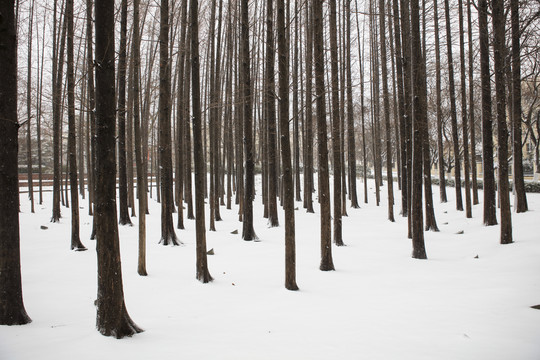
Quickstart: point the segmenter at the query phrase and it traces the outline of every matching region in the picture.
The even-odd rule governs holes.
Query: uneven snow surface
[[[375,206],[374,184],[369,182],[369,203],[364,205],[362,179],[358,180],[360,209],[346,208],[349,216],[343,218],[343,239],[347,246],[332,249],[336,272],[318,271],[320,257],[319,208],[315,199],[315,214],[306,213],[300,202],[296,202],[297,293],[284,289],[284,213],[279,209],[280,227],[268,228],[264,218],[258,177],[254,216],[258,242],[242,241],[236,204],[231,211],[221,207],[222,221],[216,223],[217,232],[207,232],[207,247],[216,251],[208,260],[213,283],[203,284],[195,280],[195,221],[185,219],[186,230],[176,230],[184,246],[160,246],[160,205],[152,198],[149,203],[151,215],[147,217],[147,278],[137,275],[137,218],[132,218],[134,227],[120,227],[122,266],[126,306],[133,320],[146,331],[131,338],[119,340],[102,336],[95,330],[97,279],[95,241],[88,241],[91,229],[87,200],[81,200],[81,239],[90,251],[70,252],[70,210],[63,207],[61,223],[50,223],[52,193],[45,193],[45,202],[31,215],[26,194],[21,194],[21,260],[25,308],[34,322],[23,326],[0,326],[0,359],[4,360],[189,359],[273,360],[290,359],[443,359],[540,360],[540,311],[529,307],[540,303],[540,194],[528,194],[530,211],[522,214],[512,213],[514,244],[499,245],[499,226],[482,226],[482,204],[474,206],[472,220],[455,210],[455,188],[448,188],[449,203],[440,204],[438,187],[433,188],[437,222],[441,232],[425,232],[428,260],[412,260],[406,218],[399,216],[400,196],[396,189],[395,224],[387,221],[386,186],[381,188],[381,206]]]

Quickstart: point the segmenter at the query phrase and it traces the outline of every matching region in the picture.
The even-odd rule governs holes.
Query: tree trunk
[[[311,4],[306,4],[305,8],[306,28],[306,51],[305,55],[306,69],[306,93],[305,97],[306,101],[305,112],[306,110],[305,120],[306,135],[305,137],[306,145],[305,168],[304,201],[307,213],[314,213],[312,196],[314,191],[313,176],[313,128],[312,85],[313,63],[313,16]]]
[[[196,252],[197,256],[196,271],[196,277],[200,282],[207,283],[213,280],[207,268],[206,239],[204,203],[204,179],[206,176],[206,171],[203,156],[203,147],[201,122],[202,118],[200,103],[199,64],[198,12],[198,0],[190,0],[190,22],[191,54],[192,79],[193,133],[194,150],[195,160],[195,194],[196,216]]]
[[[279,76],[279,109],[281,149],[283,172],[284,197],[283,201],[284,205],[285,216],[285,287],[289,290],[299,290],[296,281],[296,263],[295,240],[294,189],[291,155],[289,128],[289,87],[288,64],[287,59],[289,48],[285,33],[285,5],[284,0],[277,0],[277,7],[278,66]]]
[[[254,176],[253,134],[252,129],[253,124],[251,79],[250,68],[249,28],[248,0],[241,0],[241,60],[241,67],[243,87],[243,96],[244,150],[246,158],[245,161],[245,190],[243,202],[244,203],[243,212],[243,227],[242,238],[247,241],[253,240],[257,239],[253,225]]]
[[[380,57],[382,73],[383,100],[385,127],[386,160],[387,189],[388,193],[388,220],[394,223],[394,214],[393,207],[394,201],[393,188],[392,157],[391,136],[390,113],[389,95],[388,86],[387,56],[386,45],[386,31],[385,18],[386,16],[385,11],[384,0],[379,0],[379,19],[380,27],[379,31],[380,35],[380,41],[381,55]]]
[[[266,75],[265,101],[266,105],[267,141],[268,175],[268,196],[267,200],[268,216],[268,226],[275,227],[279,226],[277,210],[277,173],[276,168],[279,161],[276,151],[276,125],[275,88],[274,68],[275,56],[273,17],[274,15],[273,4],[273,0],[267,0],[266,9],[267,12],[266,17],[267,26],[266,30]]]
[[[331,115],[332,119],[332,143],[333,167],[333,188],[334,192],[333,197],[333,234],[334,243],[338,246],[343,246],[342,230],[341,177],[341,161],[340,116],[338,77],[339,70],[338,65],[337,35],[336,0],[329,0],[330,12],[330,21],[329,21],[331,69],[331,89],[332,111]]]
[[[119,183],[118,187],[119,197],[119,225],[132,225],[128,211],[127,175],[126,162],[126,74],[127,55],[126,53],[127,31],[127,0],[121,0],[121,18],[120,43],[118,67],[118,141]]]
[[[524,184],[523,169],[522,138],[522,129],[521,84],[521,69],[520,46],[519,0],[510,0],[511,16],[512,44],[512,82],[513,86],[512,95],[512,104],[513,118],[512,127],[513,157],[513,181],[515,192],[515,196],[514,207],[516,212],[519,213],[527,211],[528,207]]]
[[[477,172],[476,163],[476,134],[474,107],[474,88],[473,71],[474,67],[473,58],[473,43],[472,30],[471,7],[471,0],[467,0],[467,9],[468,31],[468,43],[469,83],[469,113],[470,135],[471,161],[472,191],[472,204],[475,205],[479,204],[478,197]]]
[[[318,152],[318,171],[319,185],[318,189],[320,206],[321,232],[321,257],[320,270],[325,271],[335,270],[332,258],[331,229],[330,195],[329,184],[328,158],[327,137],[326,108],[325,97],[324,64],[323,18],[322,0],[312,0],[313,28],[313,42],[314,44],[313,55],[315,67],[315,87],[317,111],[317,130]]]
[[[479,27],[480,58],[481,76],[482,102],[482,138],[483,160],[483,189],[484,197],[483,220],[484,225],[489,226],[497,224],[496,216],[495,193],[495,184],[493,164],[493,150],[492,109],[489,56],[489,42],[488,33],[487,10],[488,12],[487,0],[479,0],[478,5]]]
[[[23,304],[20,255],[19,214],[18,160],[18,132],[19,126],[17,116],[17,57],[16,24],[13,0],[0,2],[0,11],[2,15],[0,22],[0,74],[2,80],[0,84],[0,93],[2,97],[0,104],[0,113],[3,119],[0,123],[0,174],[0,195],[2,199],[0,203],[0,254],[0,315],[0,325],[21,325],[31,322]]]
[[[459,145],[458,131],[457,118],[456,101],[454,79],[454,74],[452,50],[452,42],[449,3],[449,0],[444,0],[445,6],[445,10],[447,42],[447,51],[448,63],[449,81],[450,103],[451,127],[453,147],[454,164],[456,197],[456,209],[459,211],[463,211],[463,205],[461,189],[461,171]]]
[[[463,11],[462,0],[458,0],[459,22],[459,33],[460,55],[460,65],[461,83],[460,87],[461,93],[461,111],[463,135],[463,147],[464,169],[465,201],[466,217],[471,219],[472,215],[471,193],[470,188],[470,159],[469,154],[468,127],[466,86],[465,81],[466,76],[465,69],[464,29],[463,18]]]
[[[435,40],[435,46],[436,88],[436,105],[437,127],[437,143],[438,165],[439,178],[440,200],[441,203],[446,203],[447,201],[444,156],[443,133],[442,124],[442,111],[441,80],[440,50],[439,35],[439,22],[437,0],[434,0],[434,18]]]
[[[31,135],[31,119],[32,97],[31,93],[32,85],[31,87],[32,79],[31,73],[32,67],[32,30],[33,22],[34,4],[34,0],[32,0],[30,11],[28,34],[28,46],[27,86],[27,131],[27,168],[28,189],[29,199],[31,203],[31,213],[35,213],[34,204],[33,179],[32,158]]]
[[[99,332],[106,336],[112,336],[119,338],[133,335],[142,331],[130,318],[124,302],[121,267],[117,218],[116,214],[115,177],[109,175],[115,173],[116,168],[115,159],[115,134],[114,45],[114,3],[106,0],[95,0],[96,15],[95,19],[96,41],[96,86],[97,93],[96,142],[96,223],[98,272],[97,315],[96,326]]]
[[[73,39],[74,35],[73,24],[73,0],[66,0],[66,14],[68,31],[67,32],[67,70],[68,92],[68,146],[69,168],[69,173],[71,200],[71,249],[78,251],[87,250],[80,240],[79,227],[79,213],[77,175],[76,135],[75,126],[75,89],[74,66],[74,43]]]
[[[422,138],[423,131],[421,127],[427,125],[427,100],[426,81],[425,62],[421,47],[419,23],[419,5],[418,0],[410,0],[411,28],[412,77],[413,81],[413,133],[412,174],[412,193],[411,216],[413,252],[412,257],[418,259],[427,259],[424,242],[422,204],[422,150],[423,142]]]
[[[506,121],[506,99],[504,79],[505,79],[505,63],[504,59],[505,49],[505,24],[504,5],[502,0],[493,0],[492,5],[493,6],[492,15],[494,39],[494,61],[495,77],[496,95],[498,158],[498,185],[501,217],[500,240],[500,244],[508,244],[513,242],[508,178],[508,131]]]
[[[159,105],[159,158],[161,181],[161,237],[160,242],[164,245],[179,245],[175,232],[172,218],[172,214],[174,207],[172,185],[172,159],[171,146],[170,93],[170,78],[169,71],[170,61],[168,56],[169,22],[169,7],[168,0],[161,0],[160,15],[160,42],[159,46],[160,60],[159,74],[160,78]]]

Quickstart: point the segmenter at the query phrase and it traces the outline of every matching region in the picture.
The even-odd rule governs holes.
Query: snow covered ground
[[[137,227],[120,227],[122,266],[126,304],[131,317],[146,332],[121,340],[102,336],[95,329],[95,301],[97,284],[95,242],[88,240],[91,230],[91,219],[87,214],[87,201],[81,201],[81,237],[89,252],[70,252],[70,211],[62,207],[63,219],[59,224],[48,223],[51,215],[49,192],[43,205],[36,205],[36,214],[30,214],[26,195],[22,193],[21,236],[23,289],[25,306],[33,322],[23,326],[0,326],[0,360],[47,359],[63,360],[108,359],[385,359],[540,359],[540,311],[529,307],[540,303],[540,194],[528,194],[530,212],[513,215],[514,245],[499,245],[499,226],[487,227],[482,226],[482,205],[473,206],[473,219],[466,219],[464,213],[455,211],[455,190],[448,187],[449,203],[439,204],[438,188],[434,187],[436,215],[440,233],[426,232],[427,261],[411,259],[411,241],[406,238],[406,219],[398,216],[400,201],[396,190],[395,223],[387,222],[386,187],[382,188],[381,206],[376,206],[371,182],[368,204],[361,204],[361,209],[347,209],[349,216],[343,219],[344,240],[347,246],[333,249],[335,272],[318,271],[320,248],[318,205],[315,214],[307,214],[300,203],[296,203],[297,280],[301,291],[291,292],[284,289],[284,227],[268,228],[263,218],[260,195],[256,197],[255,228],[260,242],[243,242],[236,207],[220,210],[224,221],[216,223],[217,232],[207,232],[208,249],[214,249],[215,255],[209,257],[209,269],[215,280],[209,284],[200,284],[195,278],[195,222],[185,220],[186,230],[176,232],[185,246],[167,247],[160,245],[159,205],[151,199],[147,228],[147,278],[137,275]],[[359,201],[363,199],[361,182],[359,178]],[[283,213],[280,208],[280,220],[283,225]]]

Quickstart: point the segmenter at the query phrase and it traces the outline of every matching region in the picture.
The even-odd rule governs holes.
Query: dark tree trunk
[[[435,40],[435,46],[436,88],[436,105],[437,127],[437,143],[438,165],[439,178],[440,200],[442,204],[447,202],[444,155],[442,120],[442,111],[441,80],[440,50],[439,35],[439,22],[437,0],[434,0],[434,18]]]
[[[495,184],[493,162],[493,154],[492,105],[490,76],[489,53],[488,25],[487,14],[488,9],[487,0],[479,0],[478,4],[480,56],[482,98],[482,138],[483,160],[483,188],[484,198],[483,221],[484,225],[489,226],[497,224],[496,216],[495,193]]]
[[[380,36],[381,60],[383,96],[383,106],[385,125],[386,162],[387,187],[388,195],[388,220],[394,223],[394,213],[393,209],[394,201],[393,188],[392,157],[391,136],[390,113],[389,95],[388,86],[387,56],[386,45],[386,31],[385,18],[386,16],[385,11],[384,0],[379,0],[379,21],[380,27],[379,32]]]
[[[515,192],[515,200],[514,208],[517,213],[528,211],[528,207],[524,184],[523,169],[522,138],[522,129],[521,82],[520,34],[519,11],[519,0],[510,0],[511,16],[512,44],[512,82],[513,86],[512,95],[512,106],[513,116],[512,127],[513,157],[513,181]]]
[[[146,263],[146,210],[147,206],[146,185],[146,175],[144,172],[144,161],[140,117],[140,91],[139,87],[140,73],[140,41],[139,14],[140,0],[134,0],[133,5],[133,30],[132,51],[133,73],[132,81],[133,85],[131,89],[133,102],[133,115],[135,142],[135,155],[137,178],[137,185],[139,212],[139,216],[138,223],[139,227],[138,232],[138,274],[142,276],[147,276]]]
[[[198,12],[198,0],[190,0],[190,26],[191,48],[191,70],[192,79],[193,133],[194,150],[195,160],[195,194],[196,216],[196,252],[197,256],[196,271],[196,277],[200,282],[207,283],[213,280],[208,270],[207,263],[206,238],[204,204],[204,179],[206,175],[205,165],[203,157],[203,147],[201,122],[202,118],[201,113],[200,99],[199,66]]]
[[[304,178],[305,176],[304,193],[304,199],[305,207],[308,213],[314,213],[312,196],[314,191],[313,178],[313,124],[312,89],[313,59],[313,25],[312,27],[313,16],[311,4],[305,4],[306,32],[306,51],[305,55],[306,69],[306,93],[305,97],[306,101],[305,108],[306,134],[305,139],[306,153],[304,161],[305,165]]]
[[[172,185],[172,155],[171,146],[170,93],[170,73],[169,68],[170,64],[168,48],[169,40],[169,7],[168,0],[161,0],[160,15],[160,44],[159,48],[160,58],[160,67],[159,115],[159,158],[161,181],[161,237],[160,242],[164,245],[180,245],[175,233],[172,215],[174,209]]]
[[[106,0],[95,0],[96,15],[95,19],[96,41],[96,88],[97,92],[96,143],[96,223],[98,272],[97,315],[96,326],[99,332],[106,336],[112,336],[119,338],[133,335],[142,331],[130,318],[125,305],[123,291],[116,207],[115,177],[110,175],[116,172],[115,155],[115,100],[114,81],[115,77],[114,64],[114,3]]]
[[[32,75],[32,37],[34,6],[34,0],[32,0],[30,11],[28,34],[28,44],[27,89],[27,99],[26,103],[27,107],[27,147],[26,151],[27,159],[27,175],[29,199],[31,203],[31,213],[35,213],[34,204],[33,179],[32,158],[31,135],[31,119],[32,97],[31,93]]]
[[[359,208],[357,193],[356,178],[357,180],[356,161],[356,149],[355,140],[354,117],[352,85],[351,56],[351,21],[350,17],[351,9],[351,0],[345,0],[346,4],[346,40],[347,48],[346,59],[347,107],[347,143],[348,165],[349,189],[349,195],[352,208]]]
[[[475,103],[474,96],[474,88],[473,71],[474,67],[473,58],[473,43],[472,30],[471,7],[471,0],[467,0],[467,9],[468,31],[468,53],[469,73],[468,71],[469,79],[469,113],[470,135],[471,161],[472,191],[472,204],[475,205],[479,204],[478,195],[477,173],[476,160],[476,133],[474,107]]]
[[[277,210],[277,173],[276,168],[279,161],[276,151],[276,125],[275,90],[274,66],[275,58],[274,33],[273,18],[274,14],[273,5],[273,0],[267,0],[266,19],[267,24],[266,33],[266,74],[265,79],[266,86],[265,93],[267,133],[268,183],[268,196],[267,200],[268,216],[268,225],[271,227],[279,226]]]
[[[88,167],[89,211],[89,215],[93,215],[93,207],[95,198],[94,194],[95,184],[95,105],[94,71],[93,38],[92,34],[93,30],[92,7],[92,0],[86,0],[86,32],[87,54],[86,60],[88,77],[87,81],[88,91],[88,97],[87,104],[89,112],[88,123],[89,121],[89,140]],[[95,236],[95,218],[93,218],[93,232]]]
[[[331,229],[330,195],[329,182],[328,159],[327,136],[326,111],[324,76],[324,53],[323,30],[323,19],[322,0],[312,0],[313,28],[313,42],[314,44],[313,55],[315,67],[315,87],[317,110],[317,129],[318,151],[318,170],[319,186],[318,190],[319,194],[321,227],[321,257],[320,270],[325,271],[335,270],[332,258]]]
[[[289,87],[288,64],[287,58],[289,50],[288,43],[285,34],[285,4],[284,0],[277,0],[277,7],[278,66],[279,76],[279,109],[281,149],[283,172],[283,177],[284,195],[283,202],[285,215],[285,287],[289,290],[299,290],[296,281],[296,263],[295,240],[294,189],[291,155],[289,129]]]
[[[500,239],[500,244],[508,244],[513,242],[508,178],[508,130],[506,122],[506,106],[505,81],[505,63],[504,59],[505,51],[505,24],[504,5],[502,0],[492,0],[492,15],[494,39],[494,61],[495,77],[496,95],[498,158],[498,186],[501,218]]]
[[[456,197],[456,209],[459,211],[463,211],[463,205],[461,189],[461,171],[459,145],[458,131],[457,118],[456,101],[454,79],[454,72],[452,50],[452,42],[449,3],[449,0],[444,0],[445,6],[445,11],[447,43],[448,70],[449,74],[450,109],[451,121],[451,128],[453,147],[454,165]]]
[[[399,151],[401,160],[400,177],[401,201],[401,210],[400,212],[403,217],[406,217],[408,213],[407,204],[407,194],[408,174],[410,174],[407,170],[407,148],[406,143],[407,139],[406,132],[406,127],[405,123],[407,119],[405,112],[406,95],[404,93],[404,73],[402,57],[401,37],[399,20],[398,1],[394,0],[392,2],[393,19],[395,34],[395,43],[396,69],[397,79],[396,79],[398,99],[398,108],[399,122],[398,126],[399,132]]]
[[[63,21],[60,50],[57,53],[53,51],[53,99],[53,184],[53,205],[51,222],[58,222],[61,217],[60,203],[61,191],[61,155],[60,151],[61,141],[61,108],[62,80],[66,31],[67,29],[65,20]],[[54,17],[56,18],[56,11]]]
[[[0,1],[0,55],[0,74],[2,81],[0,81],[0,116],[4,119],[0,123],[0,183],[0,195],[2,199],[0,203],[0,254],[0,304],[0,325],[21,325],[31,322],[23,304],[20,255],[19,216],[19,194],[17,161],[18,157],[18,132],[19,126],[17,116],[17,51],[15,9],[13,0]]]
[[[300,164],[300,151],[299,114],[298,83],[298,75],[299,63],[301,56],[299,58],[299,31],[301,15],[298,8],[299,2],[295,0],[294,7],[294,13],[299,15],[295,16],[294,25],[294,30],[295,34],[294,37],[293,54],[294,58],[292,68],[293,66],[292,82],[293,90],[293,137],[294,159],[294,172],[295,194],[295,201],[302,201],[301,195]]]
[[[76,132],[75,127],[75,89],[74,66],[74,44],[73,39],[74,35],[73,16],[73,0],[66,0],[66,15],[68,31],[67,32],[67,70],[68,92],[68,146],[69,168],[69,173],[71,200],[71,249],[78,251],[87,250],[80,240],[79,221],[79,210],[77,176]]]
[[[423,143],[422,136],[423,132],[422,127],[427,124],[427,100],[426,81],[425,62],[421,47],[419,21],[419,5],[418,0],[410,0],[411,10],[411,38],[412,66],[413,92],[412,96],[413,100],[413,128],[412,179],[412,189],[411,220],[413,250],[412,257],[418,259],[427,259],[424,242],[422,204],[422,149]]]
[[[128,211],[127,173],[126,164],[126,75],[127,53],[126,49],[127,35],[127,0],[121,0],[121,31],[118,68],[118,150],[119,190],[119,225],[132,225]]]
[[[247,241],[253,240],[257,239],[253,225],[254,176],[253,134],[252,129],[253,123],[251,78],[250,69],[249,27],[248,0],[241,0],[241,59],[241,68],[243,84],[243,111],[244,135],[243,139],[244,143],[245,161],[245,190],[243,202],[243,227],[242,238]]]
[[[463,9],[462,0],[458,0],[459,22],[459,33],[460,55],[460,65],[461,83],[460,87],[461,97],[461,111],[463,135],[463,147],[464,169],[465,200],[466,217],[471,219],[472,215],[471,193],[470,188],[470,163],[468,133],[468,127],[466,85],[465,81],[466,77],[465,66],[464,30]]]
[[[363,173],[364,193],[364,203],[368,203],[367,188],[367,166],[366,143],[365,130],[364,107],[364,79],[363,72],[362,59],[365,58],[363,54],[363,47],[360,46],[360,40],[358,40],[359,67],[360,76],[361,102],[360,110],[361,116],[362,140]],[[359,1],[355,0],[356,24],[357,31],[357,35],[358,39],[360,39],[358,2]]]
[[[343,246],[342,231],[342,205],[341,194],[342,190],[341,183],[341,150],[340,127],[341,122],[340,117],[339,89],[338,82],[338,75],[339,71],[338,66],[337,31],[336,6],[336,0],[329,0],[330,11],[329,28],[330,38],[331,76],[332,124],[332,144],[333,166],[333,188],[334,192],[333,197],[333,227],[334,243],[338,246]]]

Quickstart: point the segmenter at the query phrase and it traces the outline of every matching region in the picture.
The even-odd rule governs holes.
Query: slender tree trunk
[[[440,200],[441,203],[447,203],[445,170],[443,137],[442,110],[441,81],[440,51],[439,32],[439,22],[437,0],[434,0],[434,18],[435,40],[435,59],[436,75],[435,73],[436,81],[436,105],[437,127],[437,146],[439,178]]]
[[[53,180],[53,208],[51,222],[58,222],[61,217],[60,203],[61,191],[61,155],[60,151],[61,141],[61,106],[62,80],[64,57],[64,53],[66,33],[66,22],[63,21],[61,36],[60,51],[53,56],[53,62],[56,64],[53,69],[53,116],[53,167],[54,171]]]
[[[31,205],[31,213],[35,213],[34,204],[33,179],[32,157],[31,134],[31,120],[32,116],[31,112],[32,106],[32,93],[31,95],[32,85],[32,37],[34,6],[34,0],[31,1],[28,35],[28,51],[27,58],[28,56],[27,77],[27,125],[27,162],[27,170],[28,188],[29,198]]]
[[[418,0],[410,0],[411,10],[411,40],[413,91],[413,116],[414,120],[413,125],[413,146],[412,161],[413,165],[412,170],[412,205],[411,207],[413,252],[412,257],[418,259],[427,259],[424,242],[422,204],[422,148],[423,144],[421,127],[427,125],[427,100],[426,81],[425,62],[421,47],[419,23],[419,7]]]
[[[517,213],[528,211],[528,207],[524,184],[523,171],[522,136],[522,129],[521,84],[520,32],[519,13],[519,1],[515,0],[510,0],[511,16],[512,44],[512,82],[513,86],[512,95],[512,108],[513,114],[512,131],[513,153],[513,181],[515,192],[514,208]]]
[[[477,173],[476,162],[476,133],[474,107],[475,103],[474,96],[474,88],[473,71],[474,67],[473,58],[473,41],[472,30],[471,7],[471,0],[467,0],[467,9],[468,31],[468,43],[469,83],[469,113],[470,135],[471,161],[472,191],[472,204],[475,205],[479,204],[478,197]]]
[[[115,159],[115,126],[114,59],[114,3],[106,0],[95,0],[96,16],[95,20],[96,34],[96,83],[97,87],[96,148],[96,182],[96,216],[98,274],[97,313],[96,326],[99,332],[106,336],[113,336],[117,338],[133,335],[142,331],[130,318],[125,305],[123,290],[117,219],[116,214],[115,177],[109,175],[115,173],[116,168]]]
[[[314,47],[313,52],[315,68],[315,87],[317,110],[317,129],[318,151],[318,171],[319,185],[318,189],[320,206],[321,232],[321,257],[320,270],[325,271],[335,270],[332,258],[330,197],[328,163],[327,133],[326,114],[325,92],[324,77],[324,53],[323,30],[323,19],[322,0],[311,0],[313,19],[313,39]]]
[[[193,133],[195,162],[195,189],[196,221],[196,251],[197,255],[196,272],[196,276],[199,281],[206,283],[213,280],[208,270],[207,264],[206,243],[205,217],[204,210],[204,177],[206,177],[205,163],[203,158],[202,137],[200,97],[199,68],[198,8],[198,0],[190,0],[190,7],[191,66],[192,81],[193,117]]]
[[[247,241],[253,240],[257,239],[253,225],[254,176],[253,134],[252,129],[253,123],[251,78],[250,69],[249,27],[248,0],[241,0],[241,50],[241,59],[243,87],[243,104],[244,142],[245,162],[246,166],[245,173],[245,186],[243,214],[243,227],[242,238]]]
[[[0,113],[3,119],[0,123],[0,166],[2,170],[0,174],[0,192],[2,200],[0,204],[0,236],[2,240],[0,244],[0,295],[0,325],[20,325],[30,323],[31,319],[27,314],[23,303],[20,255],[19,212],[19,194],[17,161],[18,157],[18,132],[19,126],[17,116],[17,50],[14,0],[0,1],[0,13],[2,17],[0,25],[0,74],[2,81],[0,81],[0,93],[2,97],[0,104]]]
[[[459,144],[457,118],[456,101],[454,79],[454,72],[452,50],[452,42],[449,3],[449,0],[444,0],[445,8],[447,43],[448,70],[449,74],[450,109],[451,121],[451,129],[452,135],[454,163],[456,198],[456,209],[459,211],[463,211],[463,205],[461,189],[461,170]]]
[[[127,0],[121,0],[121,30],[118,69],[118,134],[119,188],[119,225],[132,225],[128,211],[127,171],[126,166],[126,75],[127,53],[126,49],[127,35]]]
[[[458,0],[459,22],[459,32],[460,54],[460,65],[461,83],[460,87],[461,93],[461,111],[463,135],[463,147],[464,169],[465,201],[466,217],[471,219],[472,215],[471,193],[470,188],[470,159],[469,154],[468,127],[466,85],[465,81],[466,77],[465,66],[464,30],[463,9],[462,0]]]
[[[131,88],[133,103],[133,115],[135,142],[135,155],[137,178],[137,188],[138,196],[139,216],[138,223],[139,227],[138,232],[138,267],[137,271],[140,276],[147,276],[146,263],[146,203],[147,199],[145,187],[146,177],[144,173],[144,157],[142,151],[142,139],[140,119],[140,91],[139,87],[140,73],[140,43],[139,14],[140,0],[134,0],[133,5],[133,31],[132,48],[133,76],[132,81],[133,85]]]
[[[390,114],[389,94],[388,87],[387,55],[386,46],[386,31],[385,16],[386,18],[384,0],[379,0],[379,21],[380,27],[379,31],[380,35],[381,61],[382,76],[383,98],[384,115],[385,125],[386,160],[387,189],[388,193],[388,220],[394,223],[394,213],[393,209],[394,199],[393,189],[392,156],[391,135]]]
[[[174,208],[172,186],[172,168],[171,135],[170,106],[171,102],[170,91],[170,77],[169,72],[170,60],[168,56],[169,22],[169,5],[168,0],[161,0],[160,17],[160,44],[159,48],[160,56],[160,74],[159,109],[159,158],[161,181],[161,238],[160,242],[164,245],[179,245],[174,229],[172,214]]]
[[[284,0],[277,0],[277,7],[278,69],[279,73],[279,112],[281,140],[281,150],[283,169],[283,173],[285,224],[285,287],[289,290],[299,290],[296,281],[296,263],[295,240],[294,189],[291,155],[289,128],[289,87],[288,64],[287,60],[289,49],[288,43],[285,34],[285,4]]]
[[[78,199],[77,172],[76,138],[75,123],[75,89],[74,66],[74,43],[73,39],[74,35],[73,24],[73,0],[66,0],[66,15],[68,31],[67,32],[67,70],[68,92],[68,146],[69,168],[69,173],[71,200],[71,249],[78,251],[87,250],[80,240],[79,227],[79,210]]]
[[[508,132],[506,120],[506,99],[504,79],[505,77],[505,64],[504,60],[505,48],[505,24],[504,5],[502,0],[493,0],[492,5],[493,6],[492,15],[494,39],[494,59],[496,98],[497,123],[498,177],[498,184],[501,219],[500,244],[508,244],[513,242],[508,178]]]
[[[330,12],[330,19],[329,23],[330,29],[330,46],[331,64],[332,114],[332,140],[333,170],[333,186],[334,190],[333,205],[333,213],[334,243],[338,246],[343,246],[342,230],[341,177],[341,162],[340,115],[338,76],[339,71],[338,66],[337,33],[336,4],[336,0],[329,0]]]
[[[306,181],[304,187],[304,194],[305,206],[308,213],[314,213],[312,196],[314,191],[313,176],[313,125],[312,89],[313,59],[313,16],[311,3],[305,5],[306,31],[306,51],[305,55],[306,69],[306,96],[305,94],[306,104],[305,108],[306,114],[305,118],[306,124],[306,135],[305,139],[306,143],[305,170],[305,175]]]
[[[483,221],[484,225],[489,226],[497,224],[496,216],[495,193],[495,184],[493,164],[493,151],[492,108],[490,75],[489,54],[488,23],[487,16],[488,7],[487,6],[487,0],[478,0],[480,57],[482,100],[482,138],[483,160],[483,188],[484,198]]]
[[[274,33],[273,18],[274,14],[273,5],[273,0],[267,0],[266,5],[267,10],[266,19],[267,25],[266,30],[266,73],[265,80],[266,86],[265,93],[267,132],[267,147],[268,169],[268,196],[267,200],[268,214],[268,225],[272,227],[280,226],[277,213],[277,173],[276,168],[279,161],[276,151],[276,120],[275,97],[275,89],[274,66],[275,58]]]

